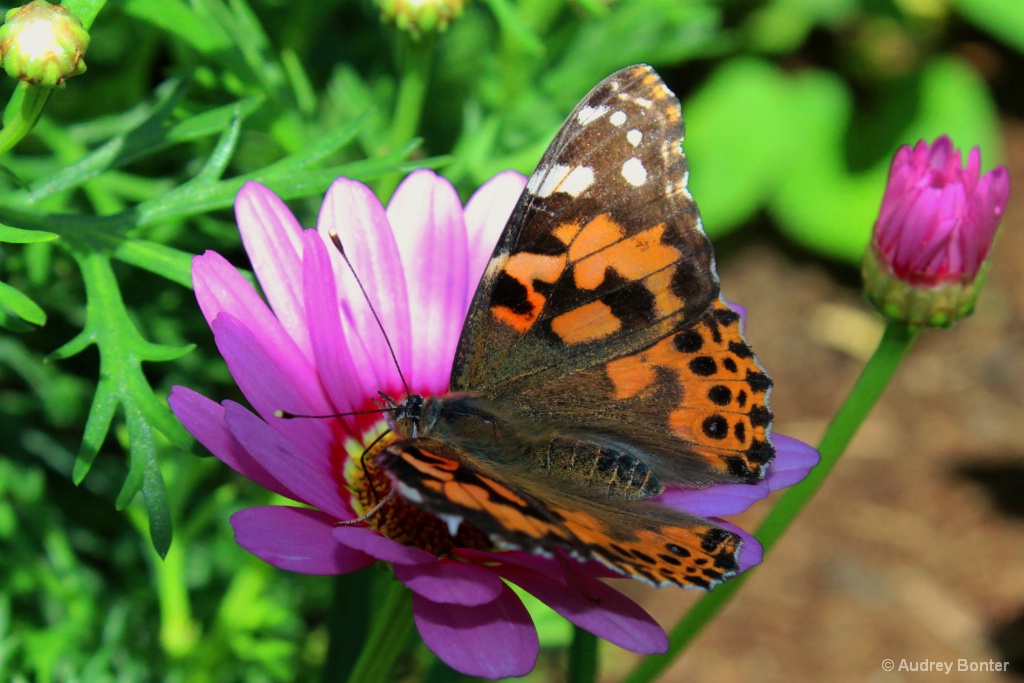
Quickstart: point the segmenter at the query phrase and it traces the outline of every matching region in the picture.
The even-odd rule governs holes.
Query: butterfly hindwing
[[[644,502],[627,502],[602,497],[586,489],[560,484],[505,468],[500,470],[437,439],[422,438],[396,442],[385,449],[378,463],[386,469],[403,498],[415,502],[418,507],[452,523],[468,523],[488,535],[501,549],[514,549],[551,555],[562,550],[580,560],[597,560],[621,574],[658,586],[673,585],[708,588],[737,571],[736,554],[741,539],[735,534],[702,520]]]

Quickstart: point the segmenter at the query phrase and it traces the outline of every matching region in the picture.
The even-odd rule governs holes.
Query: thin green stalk
[[[387,142],[387,153],[402,148],[414,138],[419,130],[429,79],[433,54],[434,38],[428,34],[416,39],[403,32],[401,32],[401,72],[391,126]],[[382,179],[378,187],[378,194],[384,201],[392,194],[400,179],[397,175],[391,175]]]
[[[329,639],[328,651],[323,666],[322,683],[330,683],[341,680],[346,680],[357,660],[369,633],[369,625],[365,617],[374,613],[372,595],[374,571],[359,571],[351,573],[338,575],[334,579],[334,594],[328,619]]]
[[[596,636],[578,626],[573,626],[573,639],[570,646],[568,666],[566,679],[567,683],[594,683],[597,677],[598,667],[597,659],[598,651],[598,640]]]
[[[14,98],[20,98],[20,105],[17,110],[0,131],[0,155],[9,151],[30,132],[38,120],[52,92],[52,88],[41,86],[29,86],[15,93]]]
[[[368,681],[382,681],[391,680],[389,675],[398,659],[404,652],[414,625],[411,612],[412,594],[406,587],[397,581],[390,581],[386,589],[386,593],[372,612],[372,623],[367,640],[348,678],[349,683],[364,683]],[[353,615],[353,618],[359,618],[363,615]]]
[[[762,544],[766,555],[819,489],[884,391],[919,330],[899,322],[889,321],[876,350],[848,395],[847,399],[833,419],[819,445],[821,461],[802,482],[788,489],[754,534]],[[631,674],[625,683],[644,683],[653,680],[673,662],[724,607],[751,575],[749,571],[717,587],[702,597],[669,634],[670,647],[666,656],[646,658]]]

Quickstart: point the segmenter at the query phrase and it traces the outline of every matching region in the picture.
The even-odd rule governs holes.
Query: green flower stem
[[[594,683],[597,677],[598,667],[597,657],[598,653],[598,640],[596,636],[578,626],[573,626],[573,639],[570,646],[567,675],[566,679],[567,683]]]
[[[324,662],[321,679],[322,683],[334,683],[340,680],[347,680],[352,669],[358,659],[369,632],[370,623],[360,616],[374,614],[373,589],[375,571],[359,571],[334,576],[334,594],[328,618],[329,642],[327,654]]]
[[[432,36],[426,35],[417,40],[401,31],[401,73],[391,127],[387,142],[387,154],[408,144],[417,135],[422,115],[432,61],[434,40]],[[390,175],[381,180],[378,189],[378,194],[385,202],[394,191],[400,180],[399,175]]]
[[[889,321],[877,348],[827,430],[819,445],[821,461],[802,482],[789,488],[769,513],[754,535],[762,544],[766,555],[819,489],[882,394],[919,331],[901,322]],[[752,574],[748,571],[728,581],[702,597],[669,634],[670,647],[666,656],[646,658],[631,674],[625,683],[643,683],[655,679],[679,656],[706,625],[710,623]]]
[[[12,97],[12,105],[19,99],[16,110],[0,131],[0,155],[8,152],[32,130],[52,92],[52,88],[37,86],[30,86],[17,90]]]
[[[349,683],[363,683],[367,681],[382,681],[391,680],[389,675],[398,659],[405,650],[414,625],[411,612],[411,593],[404,585],[393,579],[386,588],[386,593],[372,613],[372,623],[367,640],[348,678]],[[353,614],[351,618],[361,618],[365,615]]]

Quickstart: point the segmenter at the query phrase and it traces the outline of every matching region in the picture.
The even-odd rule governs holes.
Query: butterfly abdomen
[[[571,481],[590,490],[602,491],[610,498],[635,499],[652,498],[665,490],[660,481],[640,458],[627,452],[588,440],[554,435],[533,456],[534,468],[558,480]]]

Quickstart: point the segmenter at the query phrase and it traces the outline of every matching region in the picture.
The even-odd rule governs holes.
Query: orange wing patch
[[[706,523],[695,523],[690,526],[665,526],[635,529],[629,535],[620,535],[586,510],[554,508],[554,512],[564,519],[565,525],[572,535],[591,548],[591,556],[615,571],[658,587],[673,584],[682,587],[710,588],[735,573],[738,567],[736,557],[741,541],[737,535]]]
[[[500,269],[499,281],[503,296],[499,295],[496,302],[490,309],[495,318],[522,334],[532,327],[546,304],[547,298],[538,288],[537,282],[550,284],[556,282],[564,270],[566,263],[566,255],[546,255],[521,252],[508,257]]]
[[[610,306],[600,301],[592,301],[569,311],[552,319],[551,324],[552,331],[566,344],[575,344],[602,339],[622,329],[622,321],[615,316]]]
[[[606,365],[605,372],[612,388],[610,399],[623,400],[641,396],[643,392],[655,388],[659,369],[672,371],[679,391],[679,402],[667,415],[667,429],[678,438],[690,444],[693,451],[707,459],[716,471],[736,477],[742,481],[757,481],[763,477],[765,467],[775,455],[769,439],[772,416],[767,404],[771,381],[761,369],[740,333],[739,316],[719,300],[709,314],[694,326],[677,332],[640,353],[614,360]]]

